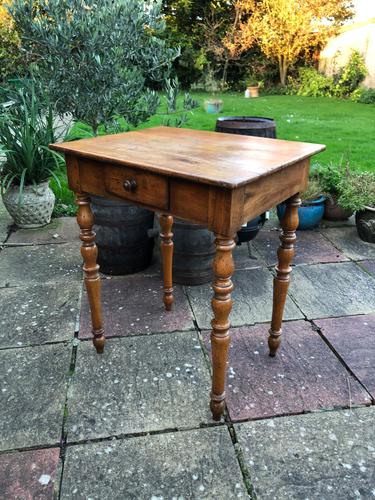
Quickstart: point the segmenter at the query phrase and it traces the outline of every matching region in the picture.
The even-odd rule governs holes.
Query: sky
[[[354,6],[355,4],[356,14],[355,21],[361,21],[369,19],[375,17],[375,0],[353,0]]]

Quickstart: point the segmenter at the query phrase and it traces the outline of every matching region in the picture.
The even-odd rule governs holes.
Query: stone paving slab
[[[308,266],[299,266],[294,269],[291,285],[290,292],[296,302],[309,319],[329,317],[336,317],[348,315],[364,314],[375,312],[375,279],[354,262],[323,264]]]
[[[251,258],[249,255],[249,251],[248,247],[246,243],[240,245],[236,245],[235,249],[233,251],[233,256],[236,270],[248,269],[252,269],[261,267],[266,265],[265,261],[262,257],[255,245],[254,242],[250,242],[250,246]],[[257,236],[259,237],[260,232]]]
[[[71,243],[62,245],[49,245],[18,247],[7,247],[1,251],[0,266],[0,287],[30,286],[40,283],[57,283],[67,282],[81,279],[82,275],[81,267],[82,261],[78,244]]]
[[[233,329],[229,361],[227,403],[231,419],[235,421],[242,420],[305,412],[314,410],[359,404],[370,404],[371,398],[356,380],[349,373],[307,321],[284,322],[282,343],[276,358],[271,358],[268,354],[268,325],[261,325]],[[206,344],[209,348],[209,334],[205,336]]]
[[[58,345],[40,346],[36,348],[9,349],[0,351],[0,363],[2,374],[0,404],[0,450],[9,450],[24,447],[51,445],[59,443],[61,435],[66,389],[67,378],[69,370],[71,354],[71,346]]]
[[[167,429],[194,427],[211,420],[209,408],[210,377],[196,332],[176,333],[108,340],[103,355],[98,355],[90,342],[81,342],[79,347],[75,374],[69,402],[68,441],[73,441],[118,435]]]
[[[345,499],[367,499],[374,498],[375,472],[375,407],[371,407],[348,411],[338,411],[297,416],[239,424],[235,427],[240,444],[245,456],[245,462],[249,469],[251,480],[258,498],[265,500],[285,500],[318,499],[332,500]]]
[[[239,326],[271,321],[272,312],[273,278],[271,272],[266,269],[253,269],[235,273],[233,278],[234,290],[232,294],[233,302],[233,308],[230,316],[231,326]],[[211,327],[210,323],[212,318],[211,301],[213,293],[210,285],[204,285],[196,287],[186,287],[193,311],[200,329],[208,329]],[[285,319],[299,319],[303,317],[302,313],[288,296],[285,311]]]
[[[320,231],[328,239],[349,258],[353,260],[360,260],[375,259],[375,245],[370,243],[365,242],[360,239],[357,232],[356,227],[350,228],[347,227],[343,228],[332,228]]]
[[[19,229],[12,233],[8,239],[7,244],[16,245],[28,245],[55,244],[73,242],[79,242],[79,228],[76,221],[76,218],[72,217],[64,217],[60,218],[52,219],[51,223],[43,227],[34,229]]]
[[[52,500],[56,481],[58,460],[60,451],[59,448],[52,448],[22,452],[16,452],[0,455],[0,498],[12,500]]]
[[[217,427],[176,433],[170,433],[77,446],[68,447],[62,485],[61,499],[123,500],[198,499],[222,499],[249,498],[243,484],[240,470],[227,427]]]
[[[12,219],[6,210],[0,196],[0,245],[5,242],[8,236],[10,226],[14,223]]]
[[[72,281],[61,286],[47,285],[41,285],[25,288],[0,288],[0,348],[34,345],[53,342],[65,341],[73,338],[77,318],[81,285],[80,281]]]
[[[348,259],[329,242],[323,235],[316,231],[297,231],[297,241],[295,247],[295,255],[293,259],[293,264],[309,264],[347,261]],[[277,252],[280,242],[280,231],[261,231],[254,242],[257,250],[269,266],[277,264]]]
[[[320,328],[325,337],[353,372],[360,380],[375,399],[375,314],[370,315],[350,316],[339,318],[331,318],[315,321],[316,325]]]
[[[371,274],[375,276],[375,260],[370,260],[368,261],[361,261],[360,264],[363,267]]]
[[[135,275],[110,278],[102,280],[102,301],[106,335],[107,337],[166,332],[190,330],[194,330],[193,316],[186,296],[181,285],[174,285],[174,292],[175,301],[171,312],[166,312],[163,303],[163,283],[160,276],[145,275],[140,273]],[[91,338],[91,321],[87,294],[84,290],[81,312],[80,338]]]

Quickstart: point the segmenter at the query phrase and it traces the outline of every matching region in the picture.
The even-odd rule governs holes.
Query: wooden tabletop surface
[[[183,178],[197,182],[235,188],[253,181],[272,172],[279,170],[324,150],[324,145],[246,136],[168,127],[156,127],[142,130],[50,145],[52,149],[65,153],[120,165],[132,166],[146,170]]]

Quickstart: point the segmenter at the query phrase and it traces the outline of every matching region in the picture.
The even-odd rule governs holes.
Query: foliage
[[[302,202],[305,202],[315,200],[319,198],[322,194],[322,190],[319,181],[316,177],[312,176],[309,180],[307,187],[303,193],[301,195]]]
[[[326,165],[315,164],[313,171],[315,176],[318,180],[321,188],[322,193],[326,195],[339,195],[339,186],[343,185],[346,179],[348,179],[350,175],[350,169],[349,162],[344,163],[343,159],[341,162],[335,163],[331,162]]]
[[[349,97],[353,100],[358,100],[362,92],[358,87],[365,77],[367,73],[365,62],[363,56],[357,51],[353,51],[346,65],[337,73],[332,76],[326,76],[312,67],[302,67],[298,69],[298,78],[288,77],[289,92],[302,96],[323,97]]]
[[[367,75],[367,71],[364,57],[357,50],[353,50],[347,63],[335,76],[335,85],[336,83],[335,95],[339,97],[344,96],[348,97],[355,91]]]
[[[60,0],[38,0],[37,6],[30,0],[14,0],[10,10],[21,38],[22,46],[36,58],[34,69],[48,91],[59,113],[70,113],[74,119],[82,121],[90,125],[96,135],[100,124],[115,130],[119,125],[118,117],[123,117],[128,124],[136,125],[148,119],[157,109],[160,100],[153,88],[168,76],[173,61],[180,52],[176,49],[169,49],[160,37],[165,27],[161,15],[160,2],[131,0]]]
[[[225,73],[230,61],[226,61],[229,54],[222,41],[225,33],[232,20],[232,2],[225,0],[163,0],[163,11],[166,21],[166,31],[164,35],[170,46],[181,47],[181,56],[175,61],[174,68],[182,85],[186,87],[201,80],[205,73],[207,67],[211,67],[218,79],[226,80]]]
[[[53,118],[53,111],[48,102],[37,100],[34,83],[24,85],[21,89],[9,91],[3,90],[6,95],[6,100],[13,103],[8,107],[3,109],[0,115],[0,143],[2,147],[2,152],[5,156],[5,161],[2,167],[0,181],[2,193],[6,191],[13,185],[20,185],[20,203],[22,199],[22,192],[25,185],[38,184],[56,176],[55,171],[64,162],[59,155],[48,148],[49,144],[55,142],[57,130]]]
[[[284,86],[290,66],[294,64],[302,54],[308,56],[312,50],[316,49],[323,45],[327,39],[335,33],[342,22],[352,16],[352,12],[346,0],[290,0],[236,0],[235,5],[236,14],[239,18],[238,28],[232,33],[227,34],[226,43],[229,50],[234,54],[246,51],[255,44],[258,44],[263,54],[268,58],[276,61],[279,67],[280,81]]]
[[[367,89],[362,91],[360,96],[359,97],[358,102],[365,104],[375,104],[375,89]]]
[[[298,71],[298,78],[288,77],[289,89],[291,92],[301,96],[322,97],[332,96],[334,92],[334,83],[333,78],[325,76],[312,67],[301,67]]]
[[[0,0],[0,66],[1,70],[0,77],[0,82],[5,83],[7,79],[21,71],[21,62],[22,60],[20,50],[20,42],[17,33],[14,28],[12,21],[7,11],[6,2]]]
[[[375,208],[375,173],[371,172],[354,172],[346,179],[344,179],[340,182],[339,187],[340,195],[338,199],[340,206],[346,210],[357,211],[363,210],[367,206]]]

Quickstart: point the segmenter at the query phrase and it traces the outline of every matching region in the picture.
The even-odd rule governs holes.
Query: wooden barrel
[[[243,116],[233,116],[229,117],[219,117],[216,122],[216,131],[218,132],[242,135],[270,138],[276,138],[276,124],[273,119],[261,117]]]
[[[214,237],[213,233],[203,226],[174,218],[173,231],[174,235],[173,239],[174,243],[173,268],[173,282],[186,285],[199,285],[212,281],[212,263],[215,252]]]
[[[96,234],[96,241],[98,248],[98,262],[102,273],[113,275],[122,275],[138,272],[148,267],[151,263],[154,244],[154,238],[149,238],[148,231],[153,228],[154,212],[120,201],[114,201],[96,196],[91,196],[91,206],[95,217],[94,230]]]

